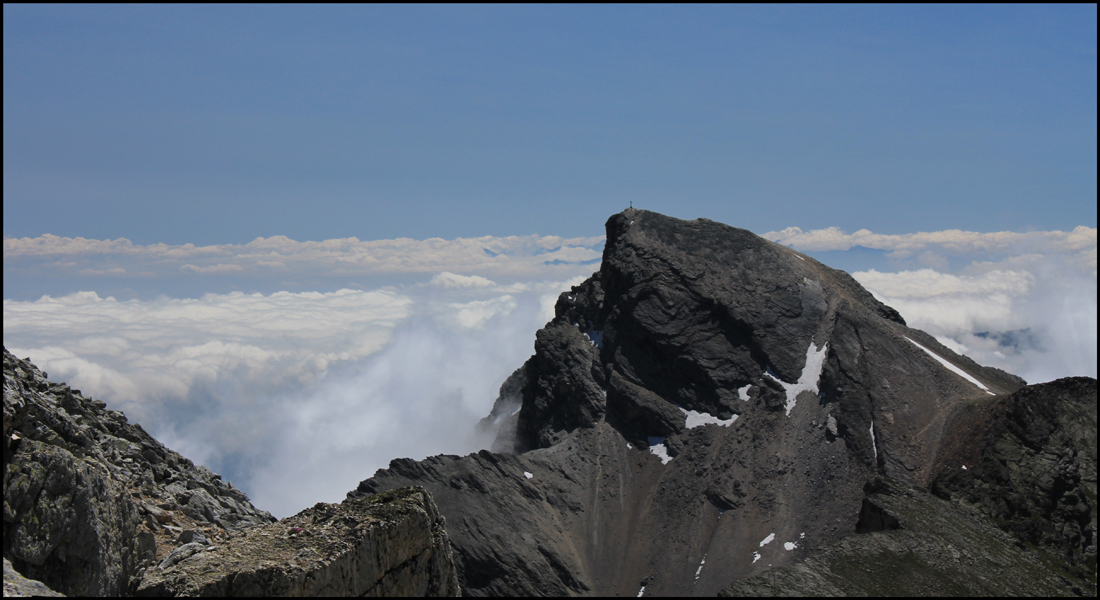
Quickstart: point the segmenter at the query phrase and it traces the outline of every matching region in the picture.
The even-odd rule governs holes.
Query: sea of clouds
[[[466,453],[488,446],[491,440],[474,434],[475,423],[489,412],[501,382],[533,352],[534,332],[551,318],[557,295],[598,269],[603,237],[564,239],[552,236],[492,237],[457,239],[299,242],[283,237],[261,238],[244,245],[135,245],[126,240],[45,237],[4,240],[4,345],[17,356],[28,357],[51,376],[117,408],[169,446],[221,473],[251,495],[255,504],[282,518],[319,501],[334,502],[393,458]],[[1096,375],[1096,228],[1079,227],[1070,232],[986,233],[951,231],[897,235],[792,228],[763,235],[843,268],[845,256],[871,257],[874,268],[852,269],[854,277],[916,326],[984,364],[1001,367],[1036,383],[1068,375]]]

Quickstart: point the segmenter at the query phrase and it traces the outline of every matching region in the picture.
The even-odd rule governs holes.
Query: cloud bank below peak
[[[471,437],[472,425],[488,412],[501,381],[531,354],[535,331],[551,317],[557,296],[598,269],[603,237],[565,239],[553,236],[491,237],[455,239],[299,242],[278,236],[239,245],[135,245],[126,240],[43,237],[4,240],[4,343],[11,351],[126,414],[171,447],[233,479],[260,506],[283,517],[318,501],[338,501],[347,490],[395,457],[474,451],[489,442]],[[897,235],[790,228],[763,236],[809,253],[826,252],[825,263],[872,248],[878,267],[849,269],[877,298],[898,309],[908,322],[980,362],[1016,373],[1033,383],[1069,375],[1096,375],[1096,228],[1079,227],[1070,232],[982,233],[951,231]]]

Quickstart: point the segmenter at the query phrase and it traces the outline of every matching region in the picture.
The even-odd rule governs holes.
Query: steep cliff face
[[[219,545],[191,544],[183,546],[146,574],[136,595],[143,596],[459,596],[458,581],[444,524],[429,494],[421,488],[406,488],[339,504],[319,504],[275,524],[254,528]]]
[[[164,447],[137,425],[128,423],[124,415],[63,385],[48,382],[44,372],[4,350],[4,555],[20,573],[70,595],[124,595],[133,590],[144,569],[180,543],[181,535],[219,540],[254,525],[275,521],[271,515],[252,506],[246,495],[208,470]]]
[[[350,497],[413,484],[429,488],[447,518],[464,593],[468,595],[547,594],[714,594],[732,582],[812,556],[856,530],[868,481],[885,476],[903,486],[926,488],[937,476],[947,420],[954,406],[1017,391],[1025,381],[954,353],[923,332],[909,328],[894,310],[880,303],[847,274],[743,230],[705,220],[683,221],[644,211],[629,210],[609,218],[601,271],[558,298],[555,318],[536,334],[535,352],[506,387],[492,416],[504,436],[493,447],[516,452],[434,457],[421,461],[398,460],[360,484]]]

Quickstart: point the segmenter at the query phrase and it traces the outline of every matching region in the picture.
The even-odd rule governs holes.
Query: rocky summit
[[[4,351],[4,591],[104,595],[718,595],[1096,595],[1096,379],[1076,377],[1035,385],[955,353],[877,300],[847,274],[747,231],[707,220],[684,221],[633,208],[609,218],[601,270],[558,297],[554,318],[535,334],[534,354],[502,384],[493,410],[477,427],[497,433],[491,448],[466,456],[396,459],[356,487],[340,505],[319,504],[278,523],[218,476],[165,448],[120,414],[60,383]]]
[[[430,490],[447,522],[465,595],[713,595],[717,593],[938,593],[1095,594],[1096,380],[1079,378],[1035,387],[1002,370],[981,366],[906,323],[847,274],[744,230],[703,219],[684,221],[641,210],[628,210],[609,218],[601,270],[557,299],[554,319],[536,334],[533,356],[505,382],[493,411],[481,426],[499,428],[493,449],[464,457],[438,456],[419,461],[398,459],[350,492],[349,499],[411,484]],[[911,554],[925,580],[948,582],[921,586],[904,578],[883,579]],[[764,585],[771,574],[791,573],[781,586]],[[990,576],[1019,568],[1013,579]],[[885,557],[862,569],[869,557]]]

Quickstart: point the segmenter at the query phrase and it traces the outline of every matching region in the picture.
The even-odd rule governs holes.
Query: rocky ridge
[[[405,488],[340,504],[320,504],[273,524],[258,527],[215,546],[193,543],[180,547],[146,574],[136,594],[140,596],[459,596],[458,582],[444,523],[428,493],[420,488]]]
[[[1018,543],[1036,550],[1077,579],[1091,583],[1095,595],[1097,560],[1097,380],[1085,377],[1072,377],[1026,387],[1006,397],[980,399],[957,406],[948,418],[944,444],[936,461],[938,473],[929,485],[933,494],[964,506],[1014,536]]]
[[[252,506],[245,494],[217,475],[166,448],[121,414],[63,384],[48,382],[47,375],[28,361],[13,356],[4,348],[4,529],[5,595],[55,594],[112,596],[125,595],[461,595],[444,522],[427,490],[410,488],[338,505],[321,504],[281,521]]]
[[[216,542],[248,527],[276,520],[271,515],[252,506],[247,496],[217,475],[167,448],[121,414],[61,383],[48,382],[46,374],[27,361],[14,357],[4,348],[4,554],[20,572],[69,595],[122,595],[132,590],[144,569],[188,537],[196,536]]]
[[[534,355],[506,382],[488,421],[500,429],[493,450],[470,455],[396,460],[349,493],[349,499],[411,484],[428,488],[448,521],[462,588],[466,595],[709,595],[770,570],[798,563],[847,540],[860,522],[867,483],[884,478],[905,489],[925,490],[940,476],[959,438],[952,435],[956,408],[1011,394],[1026,385],[1022,379],[958,355],[924,332],[909,328],[895,310],[877,301],[850,276],[744,230],[705,220],[683,221],[638,209],[610,217],[601,271],[558,298],[554,319],[536,334]]]

